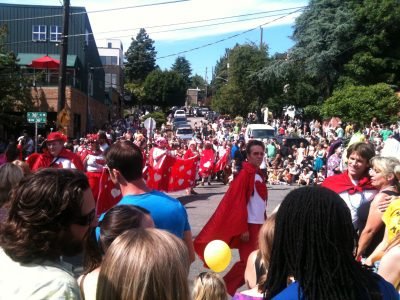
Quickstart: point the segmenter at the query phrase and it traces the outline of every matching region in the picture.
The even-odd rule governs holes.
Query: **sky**
[[[70,0],[71,6],[78,6],[86,8],[97,45],[104,43],[106,39],[118,39],[122,41],[125,53],[131,43],[131,38],[136,36],[140,28],[145,28],[149,36],[154,42],[155,49],[157,53],[157,63],[163,70],[170,69],[178,56],[183,56],[191,63],[192,75],[197,74],[210,81],[212,76],[212,71],[218,61],[225,53],[225,49],[232,48],[237,44],[253,43],[259,46],[261,38],[261,27],[263,28],[262,41],[268,45],[270,54],[287,51],[294,44],[290,37],[292,35],[295,18],[301,13],[301,8],[307,5],[308,1],[304,0],[111,0]],[[64,0],[0,0],[1,3],[6,3],[61,6]]]

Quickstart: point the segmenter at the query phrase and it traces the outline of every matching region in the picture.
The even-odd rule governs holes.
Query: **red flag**
[[[219,159],[215,164],[214,167],[214,171],[212,172],[216,173],[224,170],[228,162],[228,159],[229,151],[225,151],[225,152]]]

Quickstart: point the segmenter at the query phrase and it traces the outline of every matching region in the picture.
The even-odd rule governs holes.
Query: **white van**
[[[247,143],[249,140],[254,139],[262,141],[264,139],[274,138],[275,136],[275,131],[273,127],[268,125],[262,124],[249,124],[246,129],[245,134],[245,142]]]

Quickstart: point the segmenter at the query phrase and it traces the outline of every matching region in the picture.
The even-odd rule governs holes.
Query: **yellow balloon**
[[[209,242],[206,247],[204,251],[204,257],[205,261],[209,268],[215,272],[220,272],[224,271],[229,264],[231,260],[231,251],[228,245],[224,241],[220,240],[214,240]]]

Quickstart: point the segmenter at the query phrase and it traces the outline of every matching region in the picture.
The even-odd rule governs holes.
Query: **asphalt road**
[[[217,207],[228,187],[219,182],[212,182],[211,186],[206,185],[197,187],[195,189],[198,193],[198,195],[186,195],[184,191],[172,193],[170,195],[180,200],[186,207],[188,214],[194,239],[195,238],[207,222]],[[282,201],[286,194],[296,187],[293,186],[281,185],[276,185],[272,186],[268,186],[268,191],[267,214],[269,215]],[[189,279],[191,281],[200,273],[207,270],[200,259],[196,258],[196,261],[191,265]],[[225,271],[221,273],[221,276],[225,275],[226,271],[239,259],[238,253],[236,249],[232,249],[232,259],[230,264]]]

